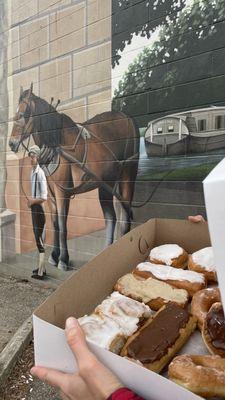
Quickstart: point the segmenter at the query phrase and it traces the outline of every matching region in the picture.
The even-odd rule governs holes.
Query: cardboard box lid
[[[112,292],[115,282],[124,274],[132,270],[138,263],[143,261],[148,257],[150,249],[156,245],[168,243],[176,243],[184,247],[189,253],[210,245],[207,223],[194,224],[186,221],[159,219],[153,219],[131,231],[109,247],[71,276],[34,312],[34,333],[35,359],[36,365],[40,365],[59,369],[65,372],[74,372],[76,368],[74,364],[74,358],[66,342],[65,335],[63,330],[66,318],[72,315],[79,317],[89,313],[108,295]],[[147,400],[165,400],[165,392],[168,399],[176,400],[196,400],[201,398],[161,376],[110,352],[90,343],[90,347],[103,363],[118,375],[124,384],[134,390]]]

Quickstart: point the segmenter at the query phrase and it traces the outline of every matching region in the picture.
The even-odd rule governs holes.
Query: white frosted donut
[[[188,269],[191,270],[202,273],[206,276],[207,280],[212,281],[217,281],[215,264],[213,251],[212,247],[206,247],[194,253],[189,257],[188,265]]]
[[[147,279],[151,277],[152,278],[160,280],[170,284],[175,287],[187,290],[190,296],[191,296],[198,291],[206,287],[206,279],[204,275],[194,271],[186,270],[180,268],[176,268],[166,265],[154,264],[150,262],[144,262],[139,264],[138,264],[136,268],[133,272],[136,275]]]
[[[186,262],[188,258],[188,255],[184,249],[176,244],[166,244],[155,247],[150,251],[150,255],[149,256],[152,263],[167,265],[172,266],[176,268],[185,268],[186,266]]]
[[[105,316],[110,318],[116,322],[121,328],[124,334],[128,336],[132,335],[138,329],[138,325],[141,320],[149,318],[153,312],[147,305],[138,301],[132,299],[123,295],[118,292],[114,292],[106,299],[95,309],[95,313],[101,316]]]

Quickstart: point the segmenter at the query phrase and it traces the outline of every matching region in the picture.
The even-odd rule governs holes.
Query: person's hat
[[[32,145],[34,146],[31,146],[29,150],[28,155],[29,157],[32,153],[33,154],[37,156],[37,159],[40,155],[41,150],[40,150],[39,146],[36,145]]]

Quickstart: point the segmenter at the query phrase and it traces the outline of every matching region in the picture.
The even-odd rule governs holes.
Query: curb
[[[29,317],[19,328],[11,339],[0,354],[0,386],[3,386],[7,378],[10,374],[17,361],[18,358],[22,353],[32,339],[33,330],[32,321],[32,317]]]

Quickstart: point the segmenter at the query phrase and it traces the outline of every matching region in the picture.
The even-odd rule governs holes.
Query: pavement
[[[1,323],[0,330],[0,353],[12,337],[27,318],[31,316],[34,309],[40,304],[52,293],[53,289],[42,286],[20,279],[1,277],[0,275],[0,319]]]
[[[59,400],[60,398],[56,390],[45,384],[37,380],[31,380],[29,373],[30,366],[34,364],[32,359],[31,365],[25,361],[25,371],[21,374],[20,372],[21,368],[20,364],[23,360],[23,356],[27,348],[31,353],[32,351],[29,344],[32,338],[32,321],[31,317],[34,310],[72,273],[78,269],[102,250],[104,245],[104,231],[100,231],[85,237],[77,238],[68,241],[68,246],[72,261],[70,270],[66,272],[59,270],[46,262],[47,272],[47,279],[43,281],[36,281],[31,278],[31,271],[35,268],[38,257],[37,251],[32,251],[25,254],[17,254],[10,264],[0,263],[0,343],[0,387],[7,389],[0,394],[1,400]],[[51,250],[50,246],[46,250],[46,261]],[[80,251],[75,251],[78,247]]]

